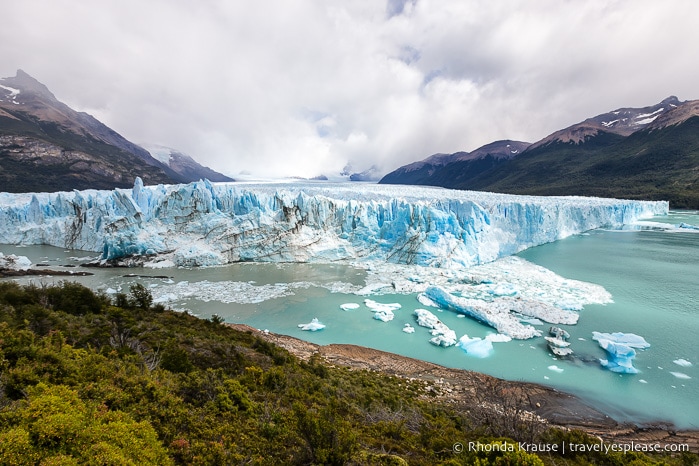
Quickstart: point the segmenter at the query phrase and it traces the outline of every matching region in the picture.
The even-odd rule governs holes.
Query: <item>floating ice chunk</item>
[[[555,365],[552,365],[548,366],[549,371],[550,370],[559,373],[561,373],[565,370]]]
[[[479,358],[484,358],[489,356],[493,351],[492,341],[489,339],[482,339],[478,337],[471,338],[466,334],[459,339],[458,346],[469,355]]]
[[[424,293],[420,293],[417,297],[418,302],[425,306],[432,307],[439,307],[436,303],[426,296]]]
[[[691,367],[693,364],[689,361],[685,359],[681,358],[680,359],[674,360],[673,363],[675,363],[677,365],[684,367]]]
[[[355,303],[346,303],[341,305],[340,304],[340,308],[345,311],[348,311],[357,309],[361,306],[359,304]]]
[[[298,326],[301,330],[306,331],[316,331],[324,329],[326,326],[320,322],[317,318],[313,318],[310,323],[304,324],[299,324]]]
[[[697,226],[689,224],[683,222],[678,225],[678,228],[684,229],[695,230],[699,230],[699,226]]]
[[[633,365],[633,360],[636,356],[636,351],[632,348],[648,348],[650,345],[644,338],[634,334],[627,334],[620,332],[610,334],[608,333],[593,332],[593,340],[597,340],[599,344],[608,354],[610,359],[600,359],[600,363],[605,367],[614,372],[633,374],[639,372]]]
[[[25,256],[19,256],[12,254],[6,256],[2,253],[0,253],[0,269],[6,269],[19,271],[20,270],[27,270],[32,264],[31,260],[30,260]]]
[[[464,314],[495,328],[499,332],[507,335],[513,338],[524,339],[540,336],[540,332],[531,326],[524,325],[513,315],[509,311],[508,307],[490,307],[479,300],[464,298],[460,298],[452,295],[440,287],[431,286],[426,289],[425,294],[428,298],[436,303],[442,308]]]
[[[670,372],[672,375],[679,379],[690,379],[692,378],[688,375],[680,372]]]
[[[644,338],[638,335],[631,333],[616,332],[612,333],[592,332],[593,336],[592,339],[598,341],[601,339],[609,340],[619,344],[623,344],[629,347],[643,349],[651,346]]]
[[[389,303],[387,304],[383,303],[379,303],[373,300],[369,299],[365,299],[364,303],[368,307],[373,311],[377,312],[380,311],[394,311],[400,309],[401,305],[398,303]]]
[[[110,287],[106,289],[105,288],[105,293],[110,294],[116,294],[117,292],[118,291]]]
[[[649,383],[644,379],[641,379],[640,378],[639,383],[645,384]]]
[[[456,333],[444,324],[433,314],[431,312],[424,309],[416,309],[414,313],[417,319],[418,325],[432,329],[431,333],[434,337],[429,341],[433,344],[446,347],[455,345],[457,341]]]
[[[445,331],[439,330],[440,333],[439,333],[429,340],[431,343],[437,346],[447,347],[456,345],[457,340],[456,335],[454,331],[447,328]],[[432,331],[433,334],[438,331],[437,329]]]
[[[391,310],[379,310],[375,312],[373,318],[384,322],[388,322],[394,319],[395,315],[394,314]]]
[[[415,333],[415,328],[408,323],[406,323],[403,328],[402,331],[409,334]]]
[[[508,342],[512,340],[512,338],[506,335],[493,333],[490,333],[484,338],[494,343],[497,342]]]
[[[417,324],[421,326],[426,327],[431,329],[435,327],[436,325],[441,324],[441,321],[431,312],[424,309],[417,309],[413,312],[417,319]]]

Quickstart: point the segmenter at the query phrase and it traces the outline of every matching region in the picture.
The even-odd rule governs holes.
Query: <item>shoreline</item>
[[[262,331],[244,324],[225,323],[229,327],[245,332],[249,332],[288,351],[306,362],[314,355],[320,356],[326,363],[356,370],[366,370],[407,379],[424,381],[430,396],[439,401],[467,407],[472,406],[474,398],[512,408],[525,415],[533,415],[551,426],[566,429],[578,429],[611,443],[659,444],[665,446],[687,444],[692,452],[699,453],[699,431],[675,429],[672,424],[662,421],[641,426],[629,423],[620,423],[601,411],[593,407],[574,395],[534,383],[509,381],[473,371],[449,368],[433,363],[382,351],[350,344],[338,344],[320,345],[302,340],[291,336]],[[492,393],[505,394],[501,399],[491,397]]]

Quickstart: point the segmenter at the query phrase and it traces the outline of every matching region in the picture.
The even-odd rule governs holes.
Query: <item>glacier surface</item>
[[[668,211],[668,203],[575,197],[530,197],[410,186],[330,184],[296,183],[281,184],[211,183],[205,180],[184,185],[145,186],[138,178],[132,189],[107,191],[90,190],[56,193],[0,194],[0,244],[42,244],[99,252],[103,260],[116,259],[134,255],[148,255],[151,266],[208,266],[243,261],[326,262],[341,260],[369,260],[447,268],[486,263],[531,247],[600,227],[615,227]],[[515,292],[514,289],[493,289],[494,294]]]

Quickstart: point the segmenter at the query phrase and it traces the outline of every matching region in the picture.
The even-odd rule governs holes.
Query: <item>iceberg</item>
[[[537,337],[542,333],[530,325],[522,324],[518,318],[511,313],[508,306],[501,307],[491,306],[479,300],[473,299],[456,297],[444,290],[443,288],[435,286],[431,286],[426,289],[425,294],[427,298],[435,303],[441,308],[447,309],[462,314],[466,315],[494,328],[499,332],[515,339],[527,339]]]
[[[317,318],[313,318],[310,323],[304,324],[298,324],[298,326],[301,330],[306,331],[316,331],[324,329],[326,326],[320,322]]]
[[[144,186],[137,178],[132,189],[92,190],[52,193],[0,194],[0,244],[41,244],[99,252],[103,261],[139,255],[146,262],[168,260],[178,266],[206,266],[245,261],[292,262],[333,262],[339,260],[370,260],[448,268],[486,263],[531,247],[600,227],[615,227],[668,211],[668,202],[658,202],[575,197],[531,197],[414,186],[363,185],[358,192],[356,184],[270,183],[211,183],[207,180],[181,185]]]
[[[18,271],[27,270],[32,265],[31,260],[24,256],[19,256],[12,254],[6,256],[2,253],[0,253],[0,270],[4,269],[9,270]]]
[[[482,339],[478,337],[471,338],[467,335],[463,335],[457,344],[463,351],[472,356],[479,358],[484,358],[489,356],[493,351],[492,341],[488,338]]]
[[[380,321],[384,322],[388,322],[394,319],[395,315],[392,311],[388,310],[380,310],[375,312],[373,318]]]
[[[415,328],[408,323],[406,323],[402,329],[403,332],[410,334],[415,333]]]
[[[634,348],[646,348],[651,346],[643,337],[630,333],[626,334],[621,332],[609,333],[593,332],[592,339],[598,341],[598,344],[609,354],[609,359],[600,359],[600,363],[609,370],[614,372],[634,374],[639,372],[633,365],[633,360],[637,354]]]
[[[340,304],[340,308],[345,311],[349,311],[357,309],[361,306],[360,305],[356,303],[346,303],[341,305]]]
[[[427,310],[423,309],[417,309],[413,312],[416,317],[418,325],[432,329],[431,333],[433,337],[428,341],[437,346],[449,347],[455,345],[457,341],[456,333],[438,319],[434,314]]]

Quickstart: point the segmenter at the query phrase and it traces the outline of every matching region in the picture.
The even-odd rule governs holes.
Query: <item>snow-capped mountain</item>
[[[586,138],[593,137],[602,132],[626,136],[644,128],[654,122],[658,118],[687,103],[679,101],[677,97],[671,96],[657,104],[641,108],[622,108],[598,115],[566,128],[555,132],[532,145],[531,149],[554,142],[573,143],[585,142]]]
[[[680,101],[677,97],[671,96],[657,104],[641,108],[622,108],[592,117],[554,133],[520,150],[510,158],[497,160],[491,156],[469,161],[473,155],[464,152],[448,155],[438,154],[399,168],[385,176],[380,182],[384,184],[416,184],[517,194],[548,195],[578,195],[660,200],[669,200],[674,208],[699,208],[699,181],[695,174],[699,168],[699,101]]]
[[[213,182],[221,182],[234,181],[233,179],[198,163],[190,156],[175,149],[160,145],[154,144],[140,144],[140,146],[147,150],[151,156],[164,165],[168,167],[178,175],[176,181],[186,183],[203,179],[207,179]]]
[[[0,79],[0,190],[13,192],[70,190],[75,189],[127,187],[132,185],[135,178],[140,177],[147,184],[186,182],[200,179],[198,174],[189,176],[187,167],[198,170],[206,168],[184,160],[173,168],[157,160],[145,149],[129,141],[87,113],[76,111],[57,99],[47,87],[23,71],[18,69],[16,76]]]

